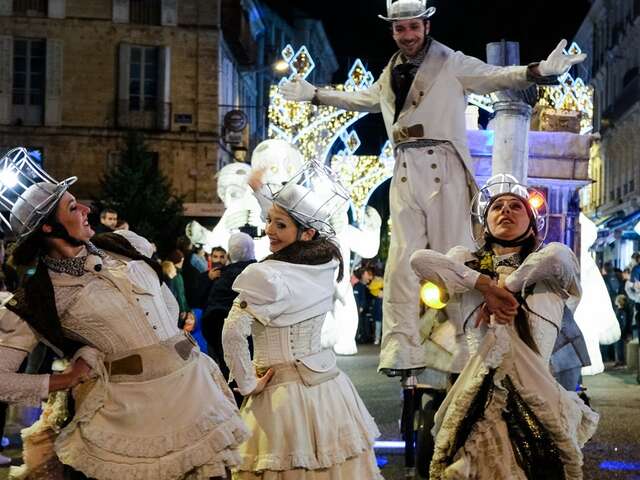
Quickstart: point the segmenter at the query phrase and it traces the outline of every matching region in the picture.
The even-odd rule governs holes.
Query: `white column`
[[[498,92],[499,101],[494,104],[495,118],[491,121],[490,128],[494,130],[494,141],[492,165],[492,175],[502,173],[514,175],[523,184],[527,183],[528,164],[528,139],[529,123],[532,109],[529,105],[520,100],[518,92],[508,91],[506,92]],[[520,63],[518,42],[503,42],[488,43],[487,48],[488,64],[503,66],[516,65]]]
[[[494,175],[500,173],[508,173],[515,176],[523,184],[527,184],[528,174],[528,159],[529,155],[528,144],[528,136],[529,126],[532,109],[528,104],[516,101],[506,101],[494,103],[495,117],[491,123],[494,134],[494,140],[492,164],[492,171]]]

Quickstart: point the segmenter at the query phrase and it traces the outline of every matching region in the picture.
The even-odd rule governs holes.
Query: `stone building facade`
[[[220,7],[218,2],[205,0],[165,0],[154,2],[130,0],[0,0],[0,142],[0,146],[24,145],[41,151],[45,168],[58,178],[76,174],[80,179],[74,192],[81,198],[89,198],[97,190],[99,180],[107,168],[115,164],[124,145],[127,129],[144,130],[148,149],[153,152],[158,166],[171,180],[176,191],[185,196],[187,202],[210,203],[215,200],[214,169],[218,154],[219,119],[217,114],[219,85],[217,72],[220,36]]]
[[[242,109],[249,119],[244,142],[249,149],[266,136],[265,89],[276,79],[269,66],[285,45],[268,40],[274,36],[269,16],[275,16],[253,0],[0,0],[0,150],[19,145],[33,149],[42,156],[44,166],[56,179],[76,174],[80,178],[74,191],[79,198],[88,199],[97,193],[100,179],[108,169],[117,163],[130,128],[144,132],[146,143],[159,169],[169,177],[176,192],[185,196],[186,215],[215,217],[221,214],[215,183],[216,168],[232,159],[229,146],[224,143],[223,117],[231,109]],[[281,22],[287,29],[287,36],[279,38],[281,42],[295,39],[295,26]],[[328,45],[326,35],[319,40]]]
[[[632,252],[640,246],[639,238],[633,230],[640,216],[640,137],[637,133],[640,129],[640,28],[640,0],[594,0],[589,11],[574,40],[589,54],[587,60],[581,67],[580,75],[594,87],[594,132],[599,134],[600,140],[592,149],[590,173],[594,183],[583,192],[581,207],[585,213],[599,223],[601,231],[600,242],[596,247],[601,253],[601,260],[611,260],[619,266],[625,267]]]

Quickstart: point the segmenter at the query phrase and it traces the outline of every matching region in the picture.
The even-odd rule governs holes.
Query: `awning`
[[[640,210],[637,211],[625,216],[613,218],[606,222],[606,224],[602,227],[612,230],[629,230],[633,231],[633,229],[638,221],[640,221]]]

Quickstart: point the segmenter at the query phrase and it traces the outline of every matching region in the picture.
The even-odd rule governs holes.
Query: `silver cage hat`
[[[3,211],[0,215],[2,229],[11,229],[19,241],[34,232],[54,209],[60,199],[73,183],[77,182],[77,177],[70,177],[60,183],[52,177],[30,157],[28,151],[22,147],[17,147],[6,153],[0,160],[0,207]]]
[[[471,203],[472,231],[472,236],[476,244],[480,247],[484,244],[484,239],[482,235],[487,227],[485,224],[486,216],[486,210],[495,196],[506,194],[511,194],[520,198],[528,204],[533,214],[541,246],[547,236],[549,225],[549,207],[545,196],[538,190],[522,184],[512,175],[508,174],[497,174],[487,180],[486,184],[482,187],[474,197]],[[481,225],[482,229],[474,229],[473,225]]]
[[[392,0],[387,0],[387,15],[389,16],[378,15],[379,18],[389,22],[401,20],[407,20],[419,18],[430,18],[436,11],[435,7],[426,7],[427,0],[396,0],[395,2]]]
[[[272,194],[272,201],[277,205],[285,210],[297,221],[306,228],[312,228],[318,231],[320,235],[326,237],[335,235],[335,231],[332,225],[332,217],[342,211],[344,207],[350,200],[350,196],[347,190],[340,182],[336,174],[330,168],[312,160],[305,164],[301,170],[291,178],[276,192]]]

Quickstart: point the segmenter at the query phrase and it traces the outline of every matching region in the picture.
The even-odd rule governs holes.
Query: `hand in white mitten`
[[[310,101],[315,97],[316,88],[310,83],[300,77],[296,77],[296,78],[283,84],[280,88],[280,93],[286,100],[298,102]]]
[[[586,57],[585,53],[565,55],[563,52],[568,42],[564,39],[562,39],[546,60],[541,61],[538,66],[538,70],[541,76],[560,76],[566,73],[574,65],[583,62]]]

